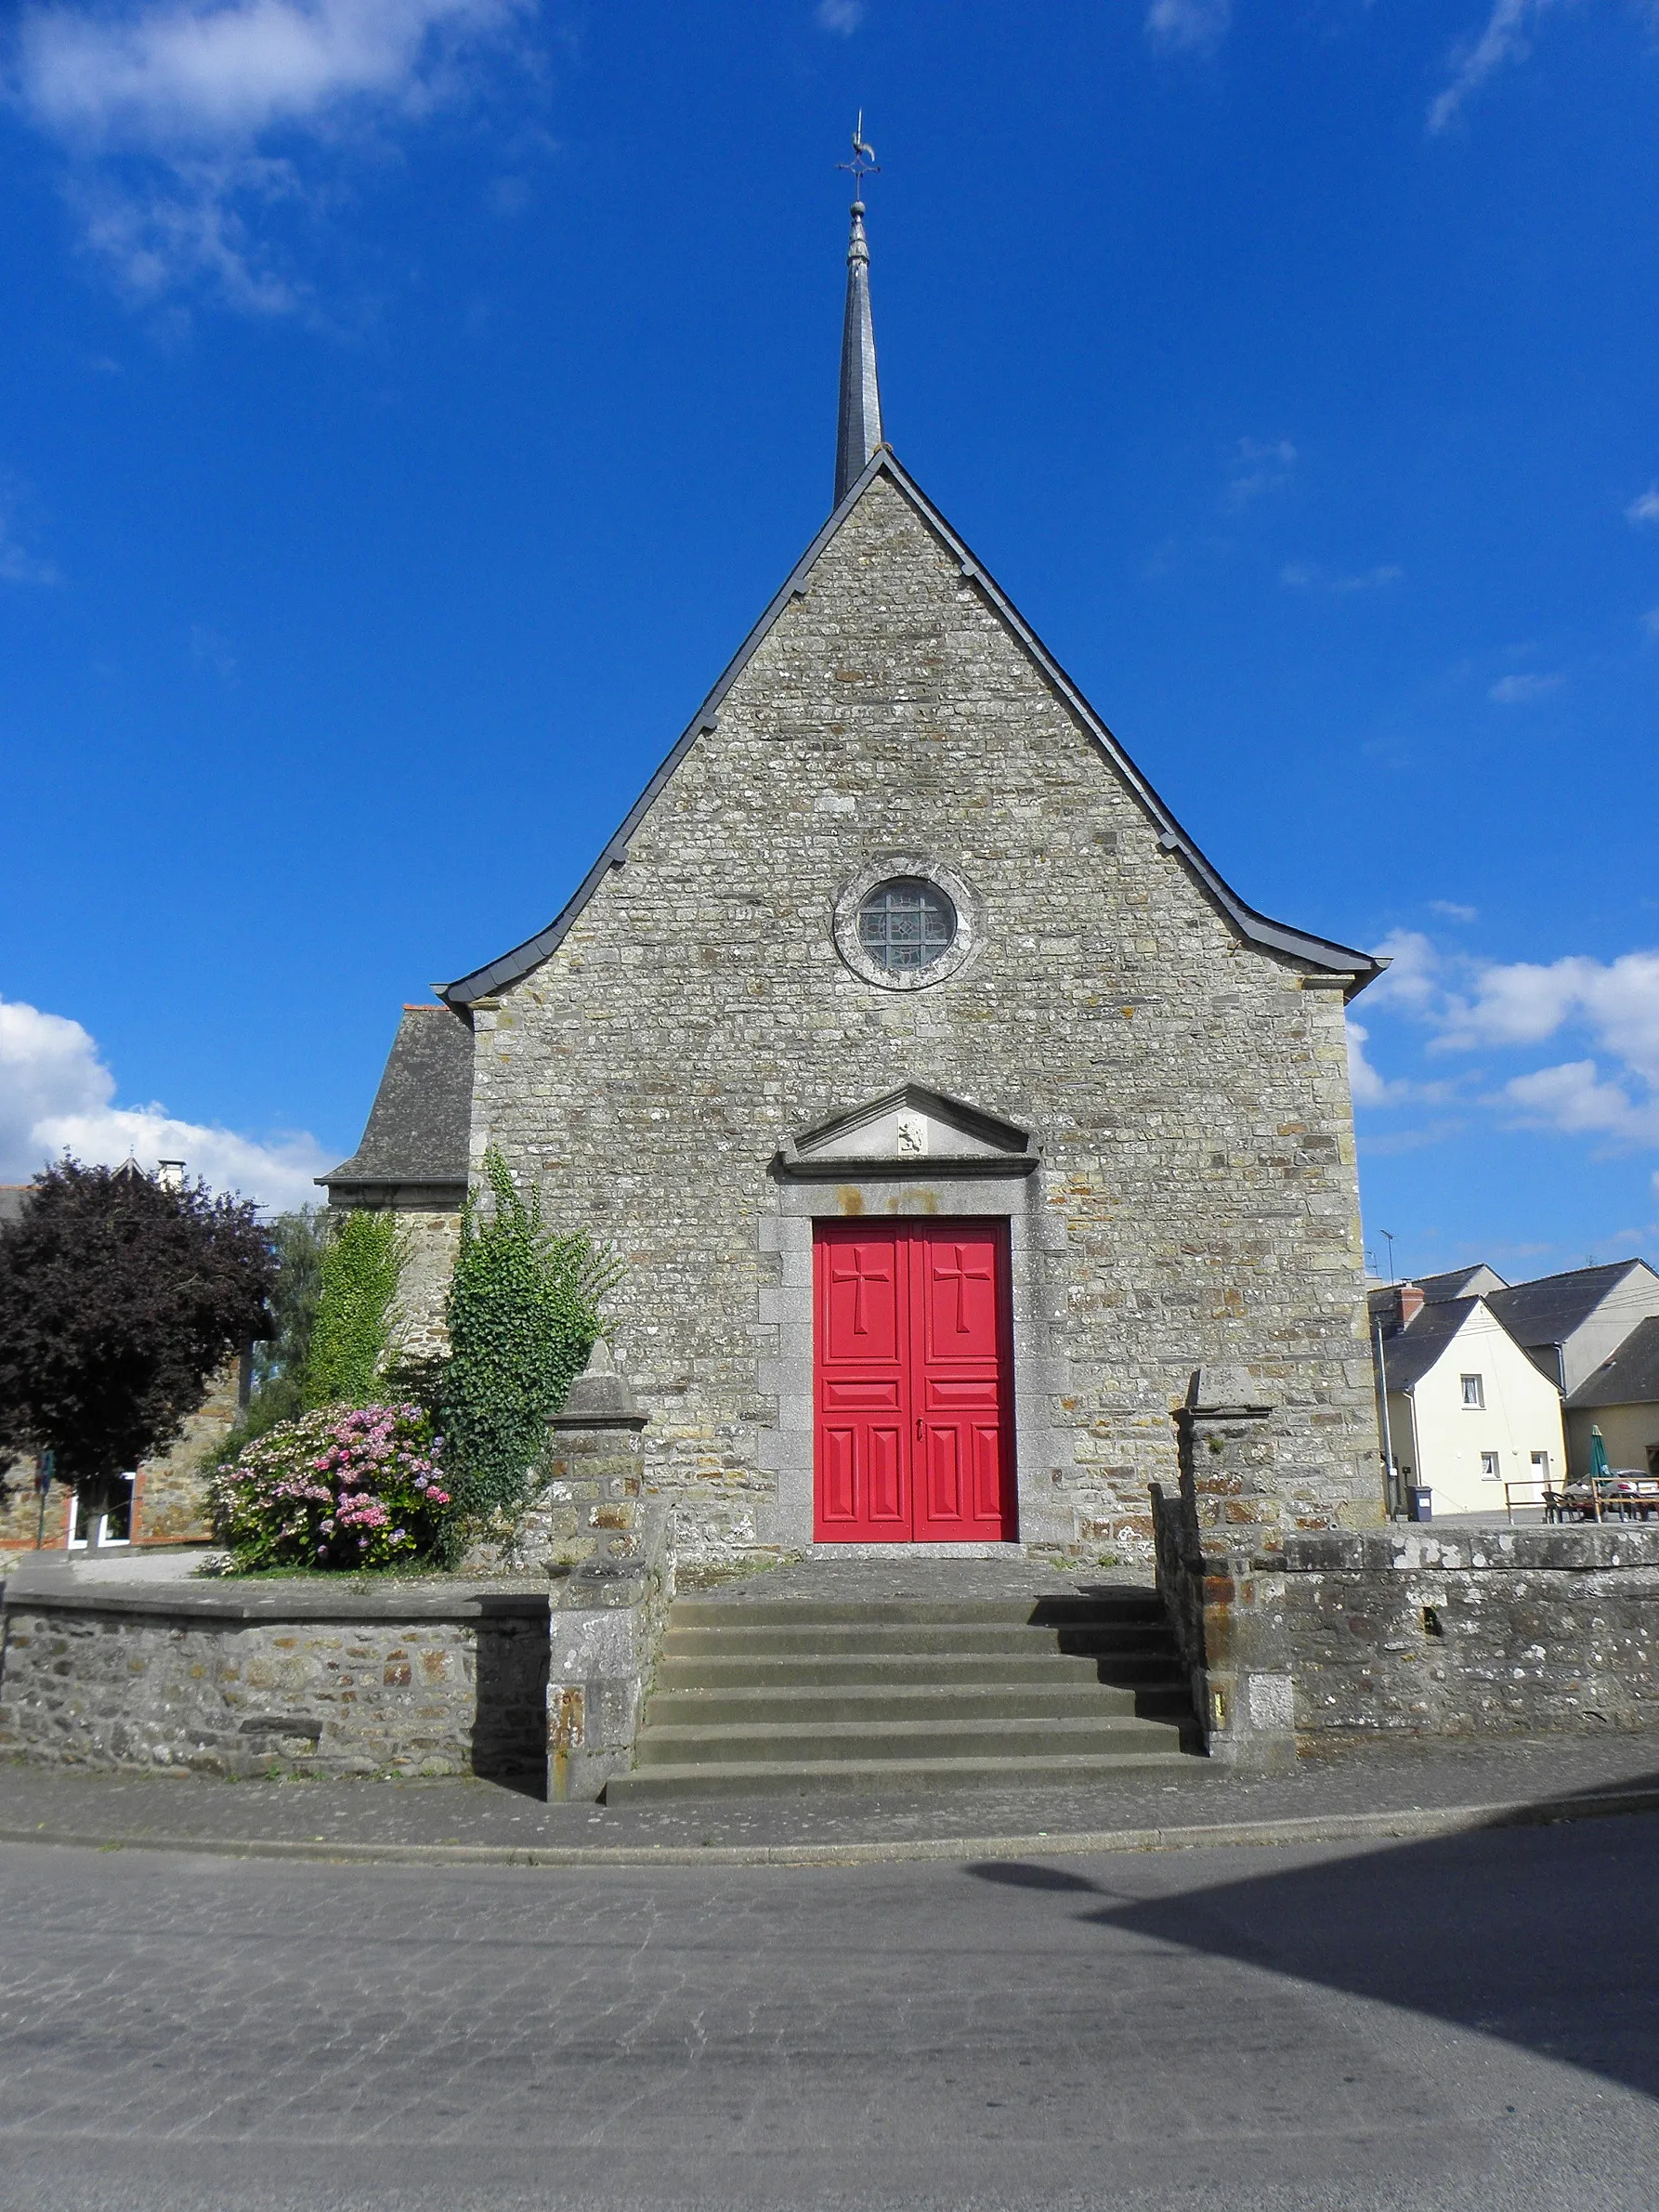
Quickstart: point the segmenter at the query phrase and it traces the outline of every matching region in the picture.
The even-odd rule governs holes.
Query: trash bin
[[[1431,1504],[1432,1493],[1430,1486],[1407,1486],[1406,1495],[1409,1519],[1414,1522],[1428,1523],[1432,1519]]]

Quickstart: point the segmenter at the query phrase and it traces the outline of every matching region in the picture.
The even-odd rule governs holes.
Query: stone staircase
[[[632,1770],[608,1783],[607,1803],[728,1795],[892,1791],[1101,1780],[1129,1768],[1177,1763],[1198,1747],[1195,1724],[1172,1636],[1155,1593],[1133,1588],[1042,1596],[826,1600],[797,1597],[685,1597],[673,1603]]]

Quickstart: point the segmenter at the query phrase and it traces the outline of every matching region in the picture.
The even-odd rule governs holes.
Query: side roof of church
[[[908,500],[979,589],[1132,792],[1157,829],[1164,850],[1179,853],[1207,893],[1248,942],[1335,975],[1351,976],[1350,995],[1376,977],[1387,962],[1372,955],[1277,922],[1248,906],[1213,866],[1125,752],[1083,694],[887,445],[877,449],[812,542],[564,908],[544,929],[502,956],[440,988],[440,998],[457,1011],[516,984],[555,952],[612,868],[623,865],[634,833],[699,739],[717,727],[721,702],[792,601],[804,595],[811,572],[871,483],[882,476]]]

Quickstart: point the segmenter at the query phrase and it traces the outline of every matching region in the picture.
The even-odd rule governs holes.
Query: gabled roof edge
[[[1350,998],[1382,972],[1387,960],[1292,928],[1248,908],[1208,860],[1121,747],[1101,717],[972,552],[885,445],[880,447],[812,541],[563,910],[545,929],[491,962],[438,988],[438,995],[454,1009],[477,1001],[519,980],[555,952],[611,868],[622,866],[633,833],[698,738],[714,726],[721,704],[742,670],[803,584],[823,552],[877,474],[886,474],[959,559],[965,575],[977,582],[1159,827],[1161,844],[1179,854],[1247,939],[1334,975],[1352,976]]]

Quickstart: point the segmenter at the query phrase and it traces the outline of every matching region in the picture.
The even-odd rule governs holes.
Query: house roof
[[[1126,782],[1160,831],[1160,844],[1182,859],[1247,941],[1334,976],[1352,977],[1349,997],[1382,972],[1387,961],[1274,921],[1248,906],[1207,860],[1086,700],[957,533],[918,487],[888,447],[879,447],[813,541],[565,907],[544,930],[487,964],[440,988],[440,995],[451,1008],[467,1005],[516,984],[553,954],[611,870],[625,864],[630,839],[699,736],[717,727],[720,705],[750,660],[794,598],[803,595],[812,570],[875,478],[886,478],[958,558],[965,578],[974,581]]]
[[[1638,1324],[1614,1351],[1565,1400],[1568,1409],[1584,1409],[1618,1405],[1659,1402],[1659,1316],[1650,1316]]]
[[[1427,1302],[1409,1325],[1383,1337],[1382,1349],[1387,1388],[1390,1393],[1408,1392],[1433,1368],[1482,1302],[1478,1297]]]
[[[1487,1303],[1509,1332],[1524,1347],[1564,1342],[1589,1318],[1610,1292],[1636,1268],[1646,1268],[1644,1261],[1628,1260],[1538,1278],[1489,1294]]]
[[[1485,1296],[1496,1290],[1507,1288],[1504,1279],[1484,1263],[1414,1278],[1428,1303],[1471,1296]]]
[[[467,1182],[473,1059],[471,1024],[444,1006],[405,1006],[359,1146],[351,1158],[317,1181],[325,1185],[451,1185],[464,1187]]]
[[[0,1185],[0,1227],[21,1219],[24,1204],[33,1185]]]

